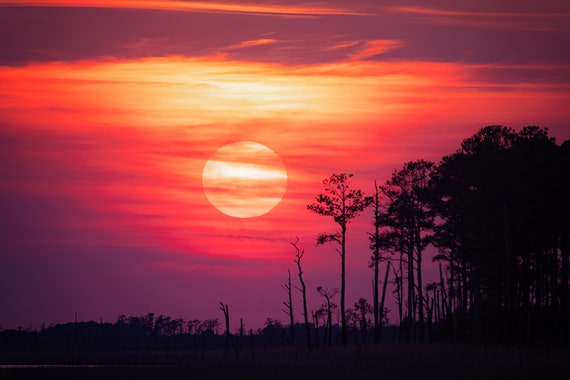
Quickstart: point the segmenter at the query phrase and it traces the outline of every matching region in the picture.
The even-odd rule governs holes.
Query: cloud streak
[[[19,1],[1,0],[0,6],[33,6],[56,7],[81,7],[114,8],[142,9],[176,11],[214,13],[235,13],[268,15],[287,16],[291,15],[296,16],[354,15],[365,15],[362,13],[356,12],[347,8],[337,7],[313,6],[305,6],[293,4],[288,5],[255,3],[231,2],[203,2],[168,0],[137,0],[133,1],[125,0],[76,0],[72,1],[58,0],[23,0]]]
[[[570,13],[564,12],[508,12],[486,11],[460,11],[456,10],[421,7],[402,6],[400,7],[391,7],[387,9],[395,12],[431,16],[469,17],[496,18],[565,18],[570,17]]]
[[[361,60],[371,58],[395,49],[399,48],[403,45],[402,41],[396,40],[373,40],[369,41],[365,41],[359,44],[356,52],[349,54],[349,58],[356,60]],[[350,44],[349,47],[353,47]]]
[[[400,6],[398,7],[388,7],[387,10],[393,13],[398,13],[413,16],[422,17],[432,23],[446,25],[458,25],[478,27],[532,31],[549,32],[560,30],[560,25],[552,25],[552,21],[561,22],[567,22],[570,18],[570,12],[508,12],[486,11],[469,11],[407,6]]]
[[[243,41],[237,44],[227,47],[226,50],[233,50],[253,47],[278,43],[279,41],[275,39],[263,38],[264,39],[259,39]]]

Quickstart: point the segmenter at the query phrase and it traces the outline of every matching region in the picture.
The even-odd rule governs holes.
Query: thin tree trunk
[[[400,252],[399,265],[399,273],[400,273],[398,281],[398,301],[399,321],[399,325],[401,326],[403,318],[403,254],[401,250]]]
[[[327,342],[328,346],[331,346],[332,344],[332,312],[330,304],[328,307],[327,314]]]
[[[342,226],[341,249],[341,326],[341,341],[343,345],[347,345],[347,328],[345,308],[345,294],[346,290],[345,277],[345,269],[346,235],[346,226],[344,223]]]
[[[226,350],[229,349],[231,338],[230,332],[229,311],[228,305],[221,302],[220,303],[220,309],[223,311],[225,319],[225,334],[226,338],[225,345]]]
[[[420,238],[420,230],[419,225],[416,229],[416,235],[415,239],[416,243],[417,267],[417,285],[418,289],[419,309],[418,325],[419,333],[419,341],[423,343],[425,339],[424,312],[424,305],[422,275],[422,270],[421,266],[422,260],[422,252]]]
[[[297,251],[295,262],[298,268],[298,274],[301,285],[301,290],[303,301],[303,313],[305,325],[307,346],[309,349],[312,348],[311,334],[309,320],[307,305],[306,285],[303,279],[303,273],[301,264],[301,260],[304,254],[304,251],[301,251],[297,246],[298,238],[295,243],[291,243]]]
[[[240,348],[243,348],[244,336],[244,329],[243,318],[240,318]]]
[[[414,276],[413,263],[414,259],[413,250],[413,244],[408,246],[408,250],[407,254],[408,258],[408,265],[407,269],[408,275],[408,320],[406,334],[406,341],[410,342],[410,341],[414,340],[415,334],[415,325],[414,321],[415,317],[415,303]]]
[[[385,296],[386,292],[390,266],[391,266],[391,262],[387,260],[387,263],[385,275],[382,292],[379,317],[379,326],[378,330],[379,330],[378,342],[380,342],[381,334],[382,322],[384,315]]]
[[[290,339],[291,345],[294,345],[294,340],[295,336],[294,331],[295,328],[294,323],[294,313],[292,297],[292,293],[291,274],[289,269],[288,271],[288,280],[287,284],[283,285],[283,287],[287,292],[288,297],[288,301],[282,303],[288,308],[285,310],[289,317],[290,327]]]
[[[383,309],[379,310],[379,258],[379,207],[379,190],[375,180],[374,209],[375,222],[374,245],[374,278],[373,293],[374,315],[374,339],[375,343],[379,343],[381,339],[381,316]],[[384,300],[384,296],[383,295],[382,304]],[[387,269],[389,268],[389,263]]]

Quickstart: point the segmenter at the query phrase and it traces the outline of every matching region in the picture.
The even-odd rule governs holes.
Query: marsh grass
[[[0,368],[0,378],[28,379],[35,378],[119,379],[222,379],[328,379],[468,379],[554,379],[558,373],[570,373],[570,352],[565,350],[494,347],[431,344],[419,345],[388,344],[377,346],[338,346],[314,349],[310,351],[303,347],[260,348],[235,351],[111,352],[1,352],[0,364],[38,365],[43,364],[59,365],[61,367],[37,368]]]

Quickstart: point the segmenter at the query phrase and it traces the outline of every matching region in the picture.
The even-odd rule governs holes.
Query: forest
[[[294,241],[296,273],[289,272],[288,282],[275,292],[281,298],[289,323],[267,318],[264,328],[245,330],[242,320],[237,331],[230,331],[230,308],[220,301],[220,315],[224,319],[190,320],[151,313],[141,316],[120,315],[115,322],[73,322],[45,327],[37,331],[23,328],[0,330],[0,351],[131,351],[150,350],[203,352],[220,349],[238,351],[248,347],[261,347],[359,345],[387,342],[413,343],[418,342],[541,347],[569,347],[570,340],[570,140],[558,145],[545,128],[529,125],[519,131],[503,126],[487,126],[462,142],[459,148],[436,163],[420,159],[406,163],[382,184],[376,184],[371,196],[352,186],[352,174],[336,173],[323,180],[323,190],[306,208],[332,220],[337,231],[319,235],[316,244],[333,244],[340,257],[341,289],[317,288],[324,304],[317,310],[308,310],[306,304],[306,289],[302,264],[304,250]],[[372,301],[361,297],[354,305],[345,305],[345,284],[346,233],[352,220],[368,208],[373,210],[369,239],[374,285]],[[439,281],[425,284],[422,279],[425,251],[429,246],[437,250],[434,260],[439,267]],[[396,300],[397,310],[391,310],[391,326],[386,326],[387,284]],[[302,323],[295,323],[293,304],[299,294],[303,302]],[[341,323],[334,323],[333,312],[339,312]],[[336,301],[340,291],[340,306]]]

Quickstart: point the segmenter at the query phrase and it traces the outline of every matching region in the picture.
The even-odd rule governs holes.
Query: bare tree
[[[338,306],[332,302],[332,298],[338,293],[338,289],[332,289],[324,288],[319,286],[317,289],[318,293],[325,299],[325,301],[322,306],[322,310],[326,313],[327,318],[326,323],[326,339],[329,346],[332,344],[332,311]]]
[[[223,311],[225,319],[225,327],[226,345],[226,349],[229,349],[230,341],[231,343],[231,338],[229,322],[229,309],[227,304],[222,304],[224,303],[220,302],[220,309]]]
[[[381,333],[382,323],[384,319],[385,315],[385,299],[386,291],[391,263],[391,261],[387,261],[387,263],[383,287],[381,300],[378,315],[379,313],[378,320],[378,341],[374,341],[377,343],[380,341],[381,337]],[[375,340],[376,338],[376,329],[375,331]]]
[[[309,349],[312,348],[311,334],[309,321],[309,317],[307,309],[306,285],[303,279],[303,273],[302,269],[301,260],[304,255],[304,250],[300,250],[298,246],[298,237],[295,242],[291,242],[291,245],[296,249],[296,255],[294,261],[297,264],[299,280],[302,288],[296,288],[301,291],[303,300],[303,313],[305,325],[307,346]]]
[[[291,274],[289,269],[288,272],[288,282],[281,287],[287,292],[287,301],[283,301],[283,304],[286,308],[282,310],[289,316],[290,322],[290,338],[292,346],[294,343],[295,330],[293,301],[292,300],[292,295]]]
[[[330,242],[336,242],[342,247],[337,251],[341,259],[341,336],[343,345],[347,344],[347,326],[345,306],[346,280],[345,282],[346,236],[347,225],[362,211],[373,202],[372,197],[365,197],[361,190],[351,189],[351,183],[350,178],[354,175],[342,173],[340,174],[334,174],[329,178],[324,179],[325,192],[318,195],[314,203],[307,205],[308,209],[320,215],[332,217],[335,223],[340,227],[340,231],[332,234],[323,233],[318,236],[317,241],[318,245]]]
[[[373,249],[372,264],[374,272],[373,293],[374,326],[374,339],[375,343],[379,343],[381,334],[381,319],[379,301],[379,273],[380,251],[380,190],[375,180],[375,190],[373,198],[374,218],[373,226],[375,227],[374,234],[370,234],[371,248]]]
[[[240,318],[240,326],[239,330],[240,338],[240,349],[243,348],[244,342],[244,327],[243,318]]]

